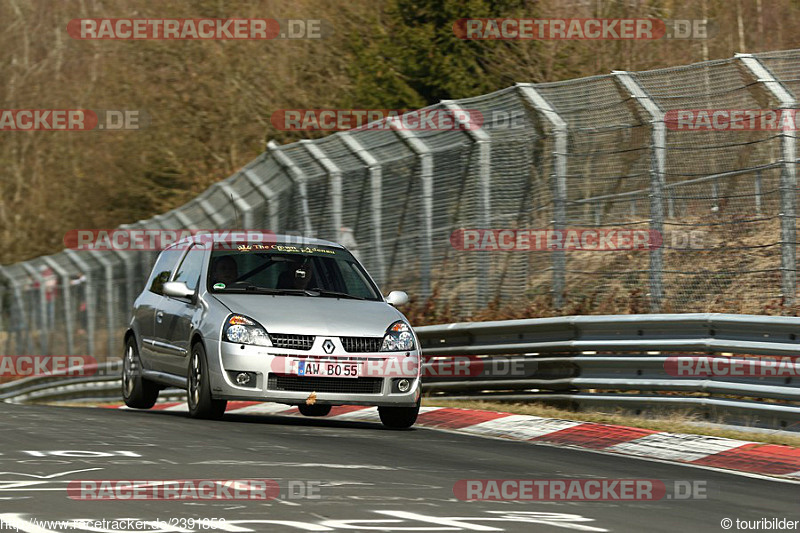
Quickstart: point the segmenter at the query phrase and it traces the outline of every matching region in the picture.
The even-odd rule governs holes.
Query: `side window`
[[[184,250],[178,249],[167,249],[162,252],[158,258],[154,266],[148,281],[148,290],[156,294],[163,294],[163,284],[169,280],[176,263]]]
[[[199,284],[200,275],[203,265],[204,253],[204,249],[194,245],[187,253],[178,268],[174,281],[184,282],[190,290],[196,290]]]

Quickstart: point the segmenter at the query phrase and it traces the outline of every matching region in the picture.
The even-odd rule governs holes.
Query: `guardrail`
[[[415,328],[427,360],[423,368],[423,388],[430,397],[452,400],[541,401],[578,409],[600,406],[640,412],[669,409],[689,410],[709,419],[733,424],[800,431],[800,363],[793,363],[775,375],[676,377],[667,372],[668,359],[678,354],[730,354],[725,362],[750,362],[749,356],[800,356],[800,318],[725,314],[650,314],[618,316],[582,316],[439,325]],[[0,400],[19,402],[66,400],[70,399],[119,400],[119,362],[99,364],[95,375],[85,377],[49,376],[23,379],[0,386]],[[443,361],[450,371],[441,372]]]
[[[677,377],[668,373],[669,358],[677,355],[728,354],[729,369],[752,361],[748,356],[800,356],[800,318],[747,315],[709,314],[649,314],[618,316],[581,316],[440,325],[415,328],[427,357],[473,356],[468,366],[483,366],[480,372],[471,371],[465,377],[433,375],[424,378],[426,392],[435,397],[452,400],[541,401],[577,409],[592,407],[614,408],[638,412],[674,409],[690,411],[707,419],[733,424],[800,431],[800,359],[775,371],[775,375],[736,375],[699,377]]]

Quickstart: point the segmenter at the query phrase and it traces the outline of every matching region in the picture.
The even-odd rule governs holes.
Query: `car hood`
[[[400,312],[386,302],[339,299],[329,297],[240,294],[217,294],[211,295],[234,313],[243,314],[257,321],[271,333],[278,333],[308,335],[381,337],[391,323],[405,318]]]

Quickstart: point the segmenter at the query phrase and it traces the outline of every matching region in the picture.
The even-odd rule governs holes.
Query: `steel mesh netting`
[[[489,284],[488,279],[497,275],[481,264],[480,258],[468,252],[459,252],[453,249],[451,242],[451,234],[461,227],[481,227],[481,201],[480,180],[478,173],[477,149],[463,132],[441,132],[436,135],[423,137],[429,147],[439,147],[433,154],[432,249],[431,287],[442,304],[461,309],[474,305],[475,296],[484,288],[478,284]]]
[[[785,51],[756,54],[758,58],[771,73],[780,81],[781,85],[789,91],[795,100],[794,109],[797,110],[800,106],[800,62],[800,51],[796,50]],[[796,146],[797,134],[797,116],[795,114],[794,131],[784,131],[780,133]],[[797,216],[797,209],[798,201],[797,188],[795,185],[795,193],[793,196],[795,208],[795,220]],[[797,173],[797,165],[795,164],[795,173]],[[795,163],[797,160],[797,155],[795,155]],[[795,245],[795,254],[797,253]]]
[[[616,77],[610,75],[563,82],[536,85],[536,89],[551,105],[566,124],[568,144],[565,181],[566,195],[564,227],[568,229],[593,228],[604,231],[648,229],[650,216],[648,199],[650,179],[650,127],[642,109],[627,91],[621,89]],[[567,280],[563,303],[568,306],[583,306],[584,302],[627,310],[629,306],[620,300],[631,296],[635,301],[631,305],[642,305],[641,300],[646,298],[647,288],[639,271],[648,269],[648,250],[622,251],[565,251],[565,276]]]
[[[296,225],[296,229],[305,232],[304,226],[305,222],[304,217],[306,212],[310,220],[312,236],[323,238],[334,238],[330,212],[331,207],[330,196],[330,184],[326,171],[314,158],[303,143],[296,143],[279,148],[296,165],[305,183],[295,183],[294,206],[294,213],[300,215],[302,221]],[[301,193],[301,189],[304,185],[305,189],[305,199]]]
[[[772,309],[796,272],[785,268],[787,253],[796,254],[795,239],[782,239],[781,221],[797,213],[783,213],[793,167],[783,161],[786,142],[794,142],[794,131],[709,131],[668,123],[662,140],[642,99],[651,99],[662,112],[707,109],[776,109],[779,105],[769,86],[738,58],[628,75],[646,96],[634,98],[618,74],[531,86],[566,124],[566,151],[556,154],[557,133],[546,112],[527,99],[521,86],[452,103],[483,114],[482,135],[461,131],[398,131],[383,124],[311,141],[334,167],[326,168],[305,142],[277,148],[291,165],[270,149],[227,180],[230,189],[216,186],[172,212],[122,227],[129,229],[251,227],[339,240],[355,250],[384,289],[404,289],[419,301],[433,288],[437,307],[449,305],[466,318],[494,300],[502,306],[552,294],[555,280],[565,278],[565,308],[573,312],[608,313],[671,311],[786,312]],[[132,300],[143,287],[157,253],[140,251],[99,253],[71,251],[4,267],[0,272],[0,349],[5,353],[89,353],[101,360],[119,347]],[[555,192],[560,179],[566,186],[563,226],[607,229],[664,227],[662,252],[566,252],[563,271],[553,252],[462,252],[451,247],[450,234],[458,228],[552,229],[559,214]],[[800,50],[756,55],[758,61],[796,97],[800,92]],[[333,211],[334,171],[341,181],[341,217]],[[423,183],[429,169],[432,188],[430,220],[427,215]],[[664,171],[656,164],[660,141],[664,143]],[[663,280],[662,300],[647,296]],[[427,227],[432,228],[431,257],[427,257]],[[358,142],[363,153],[343,141],[343,134]],[[305,183],[305,204],[298,184]],[[562,175],[557,161],[567,161]],[[788,191],[796,204],[796,187]],[[444,109],[442,103],[425,109]]]
[[[294,197],[296,193],[294,182],[285,169],[280,166],[272,157],[264,159],[260,164],[251,169],[254,174],[274,197],[273,203],[269,205],[265,213],[266,218],[260,221],[256,218],[256,224],[261,223],[257,228],[270,230],[277,233],[280,229],[284,231],[302,231],[302,211],[295,211],[295,204]],[[271,220],[273,216],[277,221],[277,227],[273,227]]]
[[[489,228],[544,229],[552,225],[552,193],[551,175],[553,171],[552,138],[542,129],[546,127],[535,112],[525,104],[517,86],[493,93],[460,101],[461,108],[479,111],[484,119],[483,128],[490,138],[490,190]],[[549,252],[522,252],[494,253],[474,252],[459,252],[472,256],[479,254],[474,260],[477,265],[482,260],[491,262],[492,279],[481,280],[486,286],[488,301],[508,302],[519,298],[522,293],[528,298],[551,293],[551,260]],[[472,308],[478,307],[478,303],[469,303]],[[478,156],[473,148],[473,157]]]
[[[379,162],[381,169],[381,194],[378,209],[381,219],[380,231],[381,235],[379,250],[377,243],[375,254],[381,256],[385,269],[384,287],[409,287],[409,292],[418,294],[421,287],[420,278],[421,210],[421,187],[419,182],[420,160],[396,132],[386,127],[376,127],[354,131],[351,136]]]
[[[376,247],[375,233],[372,222],[372,184],[369,170],[339,136],[331,136],[317,142],[318,147],[340,171],[342,212],[341,227],[333,228],[334,234],[330,238],[341,242],[351,250],[371,274],[377,283],[383,283],[381,265]]]
[[[664,212],[664,293],[671,310],[677,312],[728,310],[759,312],[766,301],[780,297],[782,291],[779,272],[781,261],[779,172],[770,172],[766,167],[781,158],[779,131],[680,129],[682,124],[668,121],[666,132],[666,166],[662,201]],[[736,60],[721,60],[698,65],[639,73],[634,76],[664,112],[690,112],[703,109],[776,109],[778,105],[773,96]],[[692,231],[697,238],[691,243]]]

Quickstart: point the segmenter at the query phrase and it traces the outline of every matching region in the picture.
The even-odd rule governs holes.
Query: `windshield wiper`
[[[314,296],[318,296],[318,294],[312,291],[305,289],[280,289],[261,287],[256,285],[248,284],[249,285],[227,287],[221,291],[237,291],[250,292],[259,294],[276,295],[293,295]]]
[[[327,290],[323,289],[316,288],[311,290],[321,296],[325,296],[341,298],[345,298],[361,300],[365,300],[366,298],[354,295],[347,293]]]

